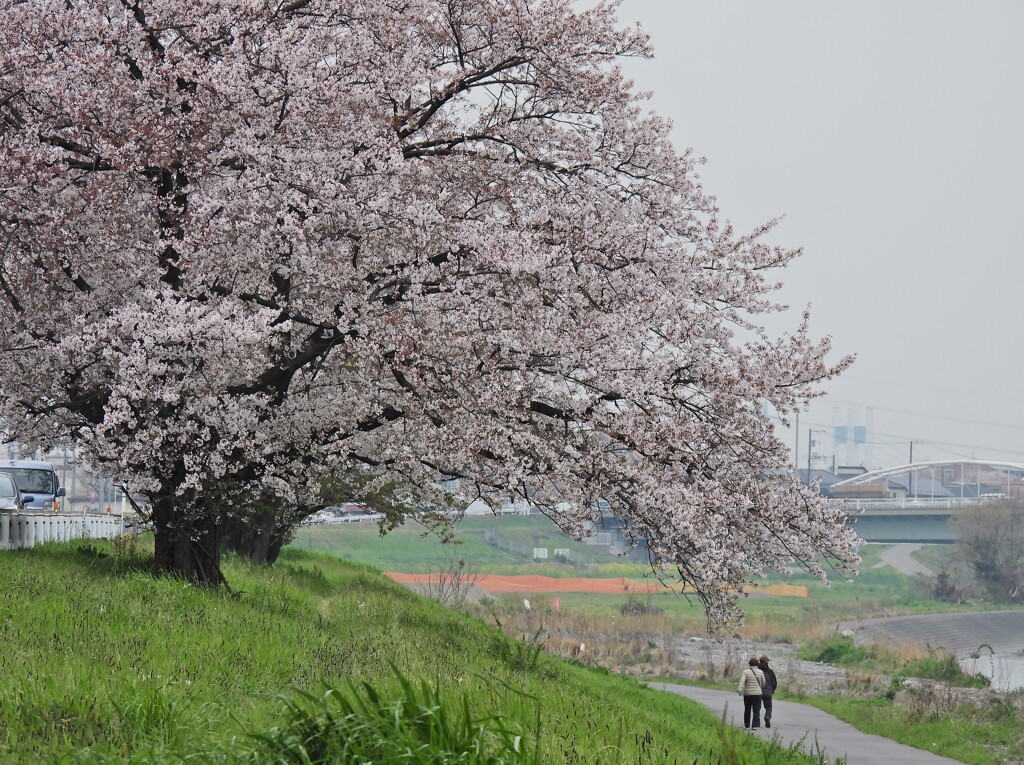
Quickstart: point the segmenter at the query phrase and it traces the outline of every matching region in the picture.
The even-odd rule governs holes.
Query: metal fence
[[[532,543],[521,543],[497,533],[490,529],[484,531],[484,541],[501,551],[509,552],[533,560],[542,560],[567,563],[573,565],[577,568],[585,568],[595,565],[598,561],[593,558],[564,547],[538,547]]]

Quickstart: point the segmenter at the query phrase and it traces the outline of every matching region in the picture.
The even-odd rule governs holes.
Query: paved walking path
[[[934,573],[931,569],[918,561],[912,555],[925,546],[921,544],[900,543],[886,546],[880,554],[881,561],[873,567],[880,568],[888,565],[900,572],[910,575],[915,575],[919,574],[929,576]]]
[[[774,702],[773,727],[769,729],[761,728],[750,733],[770,740],[776,733],[786,746],[802,741],[804,751],[815,753],[817,745],[832,761],[845,756],[847,765],[963,765],[958,761],[907,746],[877,735],[862,733],[852,726],[812,706],[775,698]],[[720,717],[725,712],[727,722],[742,729],[743,702],[735,692],[666,683],[650,683],[650,687],[680,694],[707,706]]]

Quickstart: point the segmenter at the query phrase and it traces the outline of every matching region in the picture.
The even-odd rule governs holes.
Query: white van
[[[0,472],[9,474],[18,486],[25,504],[25,512],[54,512],[60,509],[58,498],[66,496],[65,487],[60,486],[56,471],[51,463],[32,460],[0,460]]]

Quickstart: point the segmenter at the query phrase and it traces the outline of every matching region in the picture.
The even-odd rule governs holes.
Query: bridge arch
[[[870,471],[836,482],[831,488],[837,488],[875,482],[895,475],[905,475],[949,467],[961,468],[962,483],[970,483],[962,478],[970,473],[966,468],[973,467],[978,483],[981,483],[981,468],[1006,474],[1008,483],[1010,476],[1020,477],[1024,472],[1024,463],[993,460],[975,460],[955,459],[953,460],[925,461],[904,464]]]

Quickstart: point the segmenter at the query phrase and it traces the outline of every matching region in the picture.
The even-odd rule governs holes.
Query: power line
[[[1024,451],[1018,450],[972,444],[966,444],[954,442],[931,440],[933,439],[914,439],[908,438],[903,439],[903,443],[908,443],[913,440],[915,444],[934,447],[952,447],[970,450],[974,452],[996,452],[1004,454],[1008,454],[1024,456]],[[879,431],[880,435],[899,438],[897,434],[886,433]]]
[[[991,427],[1024,432],[1024,425],[1009,424],[1004,422],[996,422],[960,417],[887,407],[875,406],[867,404],[831,399],[827,399],[830,403],[847,406],[851,406],[885,412],[922,417],[979,426]]]
[[[974,453],[997,453],[1024,457],[1024,450],[1010,449],[999,447],[915,438],[908,435],[891,433],[884,431],[873,430],[877,435],[896,440],[886,441],[867,440],[858,444],[877,446],[905,446],[911,442],[924,446],[937,448],[952,455],[967,458],[972,458]],[[811,421],[805,423],[813,429],[825,429],[832,434],[835,425]],[[972,454],[964,454],[943,446],[969,450]],[[781,422],[781,418],[776,415],[770,415],[771,419]],[[886,411],[899,412],[902,410],[882,409]],[[1007,426],[1016,429],[1018,426]],[[962,422],[974,422],[964,420]]]

